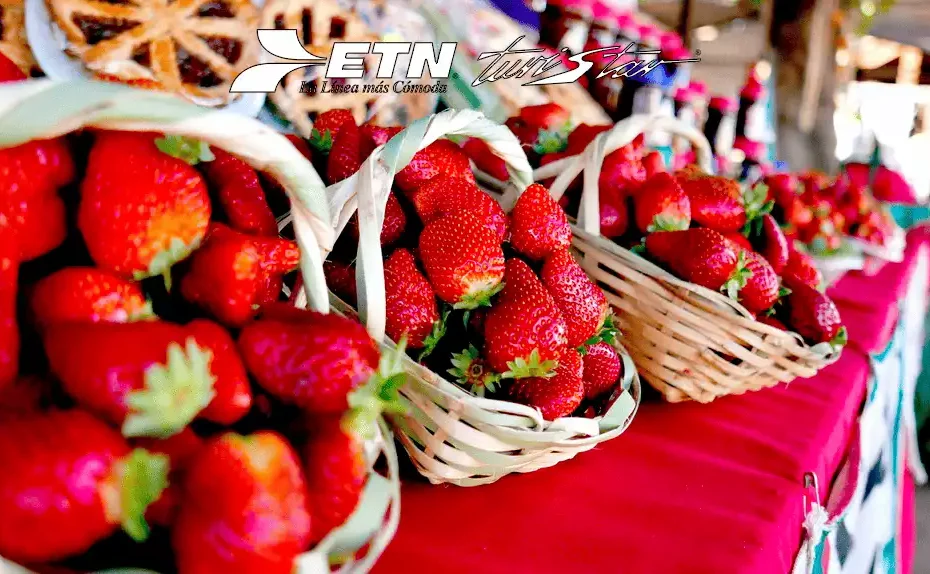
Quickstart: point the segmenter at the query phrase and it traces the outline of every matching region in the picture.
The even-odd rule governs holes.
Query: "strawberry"
[[[589,339],[597,334],[603,325],[608,313],[609,306],[605,295],[590,279],[568,250],[557,250],[546,259],[540,274],[540,278],[561,312],[567,328],[566,338],[569,347],[580,347]]]
[[[603,192],[599,192],[599,211],[601,235],[610,238],[617,238],[623,236],[627,231],[629,224],[629,218],[627,202],[625,198],[615,195],[609,196]]]
[[[802,285],[806,285],[815,288],[819,288],[823,281],[822,275],[815,265],[813,258],[809,255],[796,249],[791,249],[787,263],[781,274],[782,280],[786,287],[793,290]]]
[[[99,267],[127,278],[139,279],[161,275],[167,276],[172,265],[185,258],[199,246],[207,231],[211,210],[207,188],[200,174],[186,161],[169,154],[184,156],[192,162],[200,158],[213,157],[205,145],[171,136],[158,140],[151,133],[103,132],[98,135],[89,157],[86,175],[82,185],[78,221],[90,254]]]
[[[462,179],[448,178],[440,176],[425,184],[414,193],[412,200],[414,207],[424,224],[429,224],[440,217],[464,211],[468,211],[485,219],[487,225],[493,229],[501,242],[507,238],[509,219],[500,204],[481,190],[473,183]]]
[[[398,249],[384,262],[384,271],[386,310],[386,333],[392,340],[398,341],[406,335],[407,347],[413,349],[425,348],[432,349],[442,335],[435,295],[430,284],[417,268],[413,255],[407,249]]]
[[[690,164],[677,170],[673,174],[679,182],[681,184],[692,179],[702,178],[710,175],[705,172],[696,164]]]
[[[243,328],[238,339],[238,347],[248,370],[262,388],[284,402],[294,404],[311,413],[340,413],[348,409],[348,395],[372,376],[378,368],[380,353],[363,326],[347,318],[274,304],[266,308],[262,317]]]
[[[17,82],[27,79],[26,75],[15,63],[0,52],[0,83]]]
[[[32,312],[38,324],[47,325],[54,322],[83,321],[129,322],[154,318],[154,313],[139,284],[124,279],[106,271],[88,267],[67,267],[40,280],[35,286],[30,299]]]
[[[781,273],[787,263],[789,256],[789,246],[788,241],[774,217],[769,214],[764,214],[761,218],[761,225],[759,234],[754,238],[754,242],[758,248],[758,252],[762,254],[772,267],[775,273]]]
[[[133,323],[60,323],[49,326],[44,333],[44,342],[51,369],[61,382],[65,390],[76,402],[112,424],[121,425],[124,436],[170,436],[179,432],[208,406],[217,394],[215,388],[218,376],[229,367],[220,363],[236,358],[220,349],[214,350],[208,341],[202,341],[191,328],[160,321],[146,321]]]
[[[515,378],[548,375],[556,365],[562,350],[567,344],[567,329],[565,321],[555,301],[528,265],[519,259],[511,259],[506,262],[505,287],[500,298],[490,310],[485,318],[484,327],[485,340],[484,355],[494,371]]]
[[[213,224],[205,245],[192,256],[189,270],[182,279],[181,292],[185,299],[204,308],[226,326],[241,326],[255,315],[260,301],[268,299],[266,282],[269,277],[280,276],[297,268],[300,258],[299,250],[295,242],[277,237],[252,237],[218,224]]]
[[[361,137],[361,157],[362,161],[366,160],[377,147],[385,144],[398,133],[404,129],[398,126],[390,127],[377,126],[372,124],[365,124],[360,127]]]
[[[310,435],[303,452],[304,468],[308,486],[309,506],[312,518],[312,542],[318,542],[333,530],[344,524],[358,505],[369,474],[369,468],[363,441],[357,432],[352,429],[348,418],[330,415],[315,418],[310,426]]]
[[[344,123],[335,137],[327,161],[327,180],[330,185],[348,178],[357,172],[361,166],[361,136],[358,126],[353,121]]]
[[[36,376],[21,376],[5,387],[0,389],[0,419],[33,414],[47,410],[53,399],[54,389],[52,385],[47,379]]]
[[[57,194],[37,196],[20,202],[0,200],[0,225],[5,225],[15,229],[19,239],[21,261],[29,261],[48,253],[62,244],[67,234],[66,211],[65,204]]]
[[[511,213],[511,245],[518,252],[534,260],[541,260],[556,250],[567,248],[571,241],[571,230],[564,212],[550,195],[546,188],[538,184],[531,184],[519,197]]]
[[[202,574],[222,572],[277,574],[291,574],[296,557],[310,545],[311,518],[308,508],[307,485],[296,453],[283,437],[272,431],[262,431],[248,436],[227,433],[210,440],[192,462],[185,474],[182,498],[172,532],[172,542],[179,574]]]
[[[231,425],[243,418],[251,408],[253,396],[247,373],[235,343],[226,329],[211,321],[198,319],[187,324],[186,328],[200,346],[209,350],[213,357],[209,367],[215,378],[214,387],[214,397],[202,412],[201,417],[220,424]]]
[[[538,105],[526,106],[520,109],[519,114],[520,120],[525,124],[538,130],[547,131],[564,131],[570,122],[570,113],[564,108],[554,103],[547,103]]]
[[[698,178],[680,181],[682,188],[690,200],[691,218],[695,223],[722,233],[739,231],[747,221],[746,212],[741,200],[740,186],[735,182],[724,177],[712,176]]]
[[[206,442],[189,428],[185,428],[182,432],[169,438],[161,439],[144,438],[135,440],[134,445],[149,452],[166,456],[170,462],[170,471],[168,475],[168,485],[157,499],[147,508],[145,516],[148,521],[158,525],[167,527],[173,523],[183,491],[182,485],[184,473],[200,452]]]
[[[168,457],[151,454],[141,449],[131,451],[123,437],[102,422],[80,409],[39,414],[0,421],[0,454],[5,470],[0,476],[0,554],[13,561],[24,563],[40,563],[58,560],[85,552],[95,543],[113,534],[121,525],[128,534],[139,542],[149,535],[144,516],[147,506],[159,497],[167,482]]]
[[[602,193],[613,196],[624,197],[632,195],[646,179],[647,175],[645,168],[631,145],[626,145],[610,153],[605,157],[599,179],[599,189]]]
[[[478,169],[498,180],[507,182],[510,178],[506,163],[503,159],[495,155],[487,143],[478,138],[468,138],[464,143],[462,147],[463,150],[475,164]]]
[[[765,315],[761,315],[756,318],[757,321],[776,328],[783,331],[787,331],[789,329],[781,321],[774,317]]]
[[[355,119],[351,111],[347,109],[333,109],[322,112],[314,121],[310,141],[312,147],[317,150],[324,153],[330,153],[332,147],[341,128],[347,123],[356,124]]]
[[[390,192],[385,206],[384,217],[380,237],[381,246],[389,246],[396,242],[402,237],[407,225],[407,217],[403,208],[394,193]],[[357,242],[359,237],[358,222],[358,217],[356,213],[349,221],[349,226],[353,239]]]
[[[642,163],[646,173],[646,177],[649,178],[657,174],[666,173],[666,168],[665,161],[660,152],[652,151],[643,156]]]
[[[691,209],[689,199],[673,176],[663,172],[650,177],[638,190],[634,198],[635,215],[637,227],[644,232],[684,230],[688,228],[691,221]]]
[[[522,378],[513,382],[509,390],[510,400],[539,409],[544,419],[552,421],[572,414],[580,405],[585,396],[585,386],[582,376],[583,365],[580,354],[575,349],[567,348],[560,353],[560,361],[552,376],[548,378],[538,377]]]
[[[16,315],[17,311],[17,281],[19,273],[18,250],[17,237],[10,228],[0,226],[0,391],[12,384],[16,378],[18,370],[20,347],[20,338]]]
[[[739,291],[739,300],[746,309],[754,313],[760,313],[771,308],[778,298],[780,285],[778,276],[764,257],[757,253],[750,250],[745,250],[740,253],[745,260],[745,269],[752,274],[746,278],[746,283]]]
[[[500,375],[491,371],[487,361],[481,357],[477,348],[473,344],[461,352],[453,354],[450,361],[453,367],[447,370],[457,383],[468,389],[476,395],[482,398],[488,392],[492,393],[497,391],[497,387],[501,379]],[[477,314],[469,318],[481,317]]]
[[[742,250],[752,250],[752,246],[748,238],[740,232],[731,232],[723,234],[725,238],[733,244],[733,249],[738,253]]]
[[[356,272],[353,265],[334,261],[326,260],[323,265],[323,269],[328,288],[339,298],[353,306],[357,306],[357,293]],[[296,285],[293,291],[297,291]]]
[[[448,140],[437,140],[416,153],[407,166],[398,172],[395,177],[395,183],[399,189],[408,194],[412,193],[425,183],[440,175],[456,178],[462,178],[474,183],[474,176],[471,169],[468,157],[459,146]]]
[[[615,349],[608,343],[604,341],[600,341],[585,347],[583,357],[583,377],[586,399],[595,399],[601,395],[613,389],[619,379],[622,369],[621,360]]]
[[[827,342],[841,347],[846,344],[846,332],[836,306],[830,298],[813,287],[805,285],[796,285],[787,297],[787,315],[788,323],[794,331],[801,335],[805,340],[812,344]]]
[[[426,274],[437,296],[444,301],[460,309],[472,309],[490,304],[491,297],[500,291],[505,265],[503,250],[497,234],[487,226],[484,219],[470,212],[465,211],[451,214],[434,220],[425,227],[419,238],[419,253]]]
[[[311,148],[307,141],[299,136],[294,134],[285,134],[285,136],[291,143],[308,161],[313,162],[313,153]]]
[[[607,125],[591,125],[583,123],[575,127],[569,135],[567,141],[566,151],[570,155],[580,155],[594,139],[598,135],[603,132],[608,130],[613,126]]]
[[[646,237],[645,246],[648,253],[669,267],[680,278],[715,291],[723,291],[735,298],[737,291],[745,285],[746,274],[737,253],[725,237],[716,231],[704,228],[693,228],[689,230],[653,233]]]
[[[783,209],[787,208],[798,195],[800,190],[798,180],[796,176],[792,174],[782,173],[767,175],[763,181],[768,189],[767,200],[773,201]]]
[[[232,228],[249,234],[267,236],[278,236],[278,229],[276,219],[268,203],[258,175],[254,169],[242,160],[220,149],[213,149],[214,160],[204,163],[205,172],[211,184],[215,187],[218,200],[224,211]]]

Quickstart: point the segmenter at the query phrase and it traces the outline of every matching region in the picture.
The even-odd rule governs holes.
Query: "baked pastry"
[[[68,51],[80,59],[89,70],[126,80],[154,80],[166,91],[177,93],[201,105],[222,105],[234,97],[229,92],[230,84],[242,70],[259,62],[260,50],[256,32],[259,18],[258,10],[248,0],[47,0],[50,12],[69,42]]]
[[[36,75],[39,70],[27,41],[25,28],[24,7],[24,0],[0,0],[0,51],[27,75]]]
[[[331,109],[349,109],[358,123],[364,122],[379,94],[364,92],[364,86],[373,83],[369,72],[375,69],[374,65],[366,65],[366,78],[358,80],[326,80],[322,78],[325,66],[309,66],[289,73],[270,96],[271,101],[301,135],[305,137],[311,137],[313,122],[319,113]],[[262,9],[261,29],[296,29],[301,42],[307,51],[318,56],[327,57],[331,54],[333,42],[374,42],[379,39],[368,28],[356,12],[344,8],[335,0],[269,0]],[[357,92],[331,91],[334,84],[339,87],[356,84],[360,87]],[[327,82],[326,92],[322,83]]]

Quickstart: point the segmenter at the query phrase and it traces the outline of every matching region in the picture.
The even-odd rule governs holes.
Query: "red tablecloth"
[[[922,235],[910,245],[905,263],[885,265],[874,277],[849,276],[833,289],[853,341],[840,360],[815,377],[744,396],[723,398],[709,405],[645,402],[630,429],[621,437],[555,467],[524,475],[511,475],[491,485],[469,488],[430,485],[410,476],[402,491],[402,518],[398,534],[378,564],[376,572],[496,573],[577,571],[639,573],[782,574],[790,570],[801,541],[803,477],[808,470],[818,473],[823,499],[842,460],[864,396],[868,374],[867,352],[880,351],[888,341],[897,317],[897,302],[912,274],[915,252],[926,246]]]

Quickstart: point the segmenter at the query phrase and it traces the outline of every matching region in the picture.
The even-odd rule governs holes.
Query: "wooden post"
[[[798,127],[804,133],[810,133],[814,126],[819,108],[824,74],[833,72],[832,59],[833,39],[834,33],[831,17],[837,6],[837,0],[816,0],[809,26],[808,50],[801,96],[801,101],[798,118]]]
[[[691,27],[694,0],[683,0],[680,13],[678,31],[679,36],[681,37],[685,47],[689,49],[691,48]]]

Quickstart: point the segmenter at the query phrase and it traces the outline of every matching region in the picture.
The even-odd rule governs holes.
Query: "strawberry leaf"
[[[741,250],[738,259],[737,266],[733,273],[720,289],[730,298],[739,301],[738,296],[739,292],[753,275],[752,270],[746,268],[745,252]]]
[[[407,412],[407,406],[399,391],[407,381],[402,362],[406,346],[406,336],[398,342],[396,349],[382,350],[378,371],[371,375],[367,382],[350,393],[348,397],[349,410],[343,417],[343,427],[364,438],[371,438],[375,433],[378,417],[385,413],[403,414]]]
[[[688,228],[688,222],[681,218],[677,217],[660,215],[656,215],[651,223],[647,228],[647,232],[668,231],[673,231],[684,230]]]
[[[645,245],[644,243],[640,243],[632,247],[628,250],[631,252],[637,255],[643,255],[645,252]]]
[[[209,147],[205,142],[183,136],[175,135],[167,135],[155,140],[155,144],[158,149],[164,153],[171,156],[182,160],[191,165],[195,165],[202,162],[214,161],[215,157]]]
[[[447,329],[447,320],[451,311],[447,309],[440,318],[433,325],[431,332],[424,340],[424,345],[422,350],[418,357],[418,361],[422,362],[427,357],[434,351],[439,342],[446,333]]]
[[[830,342],[831,345],[835,347],[843,347],[847,344],[848,340],[848,335],[847,331],[845,327],[841,327],[838,332]]]
[[[468,348],[459,353],[453,354],[451,360],[453,367],[446,372],[453,376],[457,383],[469,389],[477,396],[482,397],[488,392],[492,393],[497,391],[497,386],[500,381],[500,376],[489,370],[481,359],[479,352],[475,346],[470,344]]]
[[[327,129],[321,134],[318,130],[314,128],[311,133],[311,136],[309,142],[312,148],[316,151],[318,151],[324,154],[328,154],[331,150],[333,142],[333,139],[331,131]]]
[[[555,369],[559,362],[550,360],[542,361],[539,354],[538,349],[534,349],[527,358],[522,357],[518,357],[513,361],[507,362],[508,371],[502,374],[502,378],[509,378],[516,379],[534,377],[549,378],[555,375]]]
[[[144,542],[148,537],[150,530],[145,518],[145,511],[153,503],[157,501],[168,484],[168,475],[170,464],[168,455],[151,453],[138,447],[118,463],[117,470],[119,474],[117,482],[120,486],[120,495],[118,515],[122,517],[121,525],[124,531],[136,542]]]
[[[558,153],[564,151],[567,146],[567,136],[563,131],[553,130],[554,131],[539,130],[536,141],[533,146],[533,150],[540,155],[545,155],[551,153]]]
[[[453,305],[453,309],[464,309],[469,310],[484,306],[488,308],[491,304],[491,298],[498,293],[504,288],[504,282],[499,282],[498,284],[479,292],[463,296],[458,302]]]

